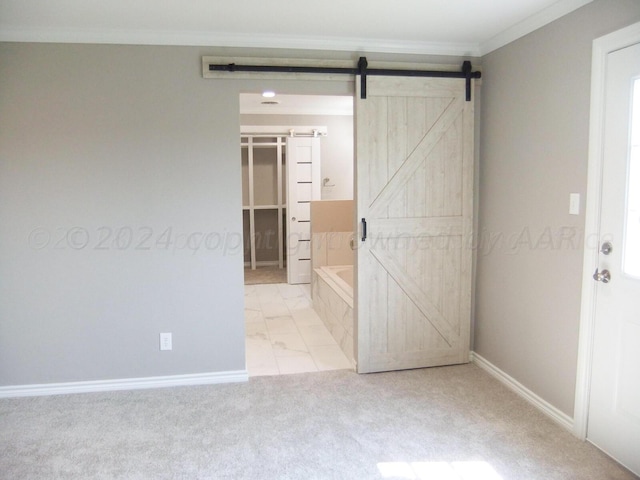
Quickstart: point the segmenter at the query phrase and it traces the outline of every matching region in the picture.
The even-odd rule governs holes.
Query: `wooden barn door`
[[[357,370],[361,373],[464,363],[469,362],[470,312],[472,281],[473,168],[473,102],[465,101],[464,79],[368,77],[367,99],[360,99],[360,91],[356,96],[356,120],[357,218],[359,225],[357,263],[357,297],[356,326]]]

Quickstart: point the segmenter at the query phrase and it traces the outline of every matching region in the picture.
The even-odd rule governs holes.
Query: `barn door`
[[[356,117],[357,219],[360,223],[357,259],[357,371],[363,373],[463,363],[469,362],[470,308],[471,299],[473,196],[473,103],[465,101],[464,80],[423,78],[368,77],[367,99],[362,100],[356,92]]]

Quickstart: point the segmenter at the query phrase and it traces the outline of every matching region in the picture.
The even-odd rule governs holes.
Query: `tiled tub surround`
[[[311,201],[311,225],[312,237],[311,242],[312,278],[311,282],[313,305],[314,309],[350,362],[355,366],[354,343],[353,298],[353,268],[355,253],[351,247],[351,243],[354,237],[354,203],[351,199],[339,201]]]
[[[312,274],[312,289],[313,307],[327,328],[350,362],[355,366],[354,346],[353,295],[353,265],[343,265],[339,266],[324,266],[315,268]]]
[[[330,266],[353,265],[355,258],[355,252],[351,247],[351,242],[354,238],[354,233],[350,231],[342,232],[326,232],[312,233],[311,249],[312,265],[313,269],[324,266]]]

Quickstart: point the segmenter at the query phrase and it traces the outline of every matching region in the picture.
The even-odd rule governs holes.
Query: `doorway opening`
[[[317,281],[314,269],[327,263],[326,236],[319,235],[314,226],[319,225],[321,229],[337,231],[339,220],[322,214],[325,203],[339,208],[338,214],[345,217],[351,236],[354,228],[353,208],[348,208],[349,202],[353,203],[354,155],[353,96],[299,95],[276,94],[267,98],[261,93],[242,93],[240,97],[241,139],[243,191],[243,226],[245,273],[245,307],[247,368],[250,376],[308,372],[337,369],[353,368],[353,362],[349,360],[335,335],[336,326],[326,322],[314,307],[312,290]],[[347,237],[346,243],[351,259],[342,260],[353,264],[353,254]],[[353,352],[353,336],[348,349]]]
[[[261,94],[240,94],[244,245],[245,275],[246,283],[280,283],[301,284],[310,283],[311,202],[327,200],[353,200],[353,98],[348,96],[306,95],[272,95],[266,98]],[[284,269],[288,277],[283,283]]]

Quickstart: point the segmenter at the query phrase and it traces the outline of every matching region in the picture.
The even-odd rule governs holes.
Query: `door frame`
[[[596,290],[597,285],[591,275],[598,265],[603,160],[605,92],[605,84],[607,68],[607,56],[613,52],[640,42],[640,22],[594,40],[592,54],[591,96],[589,141],[587,192],[585,210],[585,219],[583,273],[576,382],[573,433],[582,440],[586,440],[589,408],[589,398],[591,387],[591,377],[595,324]]]

